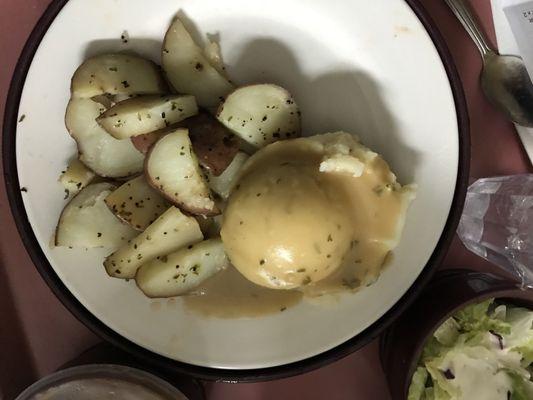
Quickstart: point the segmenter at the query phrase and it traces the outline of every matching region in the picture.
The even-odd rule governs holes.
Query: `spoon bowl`
[[[506,114],[509,119],[522,126],[533,127],[533,85],[522,59],[516,56],[504,56],[493,53],[488,53],[484,58],[484,64],[483,71],[481,75],[481,86],[486,96],[491,102],[496,107]]]
[[[483,60],[483,68],[480,80],[484,93],[490,102],[516,124],[527,127],[533,127],[533,85],[522,59],[518,56],[500,55],[490,47],[486,38],[476,21],[473,15],[466,5],[463,0],[445,0],[448,5],[471,37],[481,53]]]

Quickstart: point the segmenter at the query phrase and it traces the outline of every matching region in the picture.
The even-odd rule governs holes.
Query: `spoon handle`
[[[475,43],[482,55],[484,57],[493,52],[493,51],[489,45],[486,37],[480,28],[473,15],[463,0],[444,0],[469,34]]]

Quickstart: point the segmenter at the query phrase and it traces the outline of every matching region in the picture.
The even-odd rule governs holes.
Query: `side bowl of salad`
[[[461,270],[449,270],[440,274],[430,283],[419,298],[381,338],[381,360],[393,400],[533,400],[533,290],[520,288],[520,284],[511,279],[490,274]]]

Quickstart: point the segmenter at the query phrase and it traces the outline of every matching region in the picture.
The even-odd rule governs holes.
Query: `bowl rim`
[[[154,353],[126,339],[107,326],[85,308],[66,287],[56,274],[43,252],[35,236],[27,216],[23,202],[18,179],[16,153],[16,132],[19,103],[27,73],[42,39],[50,26],[68,0],[53,0],[38,21],[30,35],[23,49],[16,65],[9,89],[5,108],[3,129],[2,152],[5,184],[10,206],[19,234],[32,261],[42,277],[55,295],[76,318],[101,338],[134,355],[141,361],[159,370],[184,373],[201,379],[232,382],[255,382],[289,377],[311,371],[343,358],[361,348],[379,335],[417,298],[444,258],[455,233],[462,211],[468,185],[470,158],[470,126],[466,101],[460,78],[451,54],[442,35],[422,5],[419,0],[405,0],[426,29],[440,57],[446,71],[454,99],[457,117],[459,146],[459,158],[457,179],[453,199],[448,217],[438,242],[428,262],[416,280],[402,297],[380,318],[362,332],[336,347],[312,357],[293,363],[267,368],[240,370],[202,367],[177,361]]]
[[[43,377],[26,388],[14,400],[24,400],[31,399],[49,389],[58,385],[83,379],[98,378],[104,377],[110,379],[114,379],[118,381],[134,383],[145,386],[145,388],[150,389],[165,397],[167,400],[172,399],[178,400],[177,395],[183,400],[187,399],[185,395],[176,387],[166,380],[147,371],[137,368],[125,365],[104,363],[73,366],[59,370]]]

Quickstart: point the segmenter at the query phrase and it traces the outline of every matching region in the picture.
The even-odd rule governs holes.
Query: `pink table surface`
[[[24,249],[12,219],[2,180],[0,191],[0,343],[2,347],[0,354],[0,398],[10,399],[24,387],[55,369],[89,347],[99,342],[98,338],[72,316],[54,296],[37,272]],[[465,89],[471,121],[472,151],[471,178],[495,175],[533,172],[512,125],[489,105],[480,91],[478,80],[481,62],[474,46],[441,0],[421,0],[440,28],[454,57]],[[375,342],[338,362],[310,373],[288,379],[256,384],[208,384],[208,398],[213,400],[222,399],[330,399],[388,400],[389,396],[379,362],[377,343]],[[12,73],[21,50],[32,28],[51,0],[0,0],[0,52],[2,59],[0,66],[0,110],[4,109],[5,99]],[[444,263],[444,268],[465,266],[480,270],[494,270],[493,266],[468,252],[456,238]],[[490,38],[494,38],[489,0],[470,0]]]

